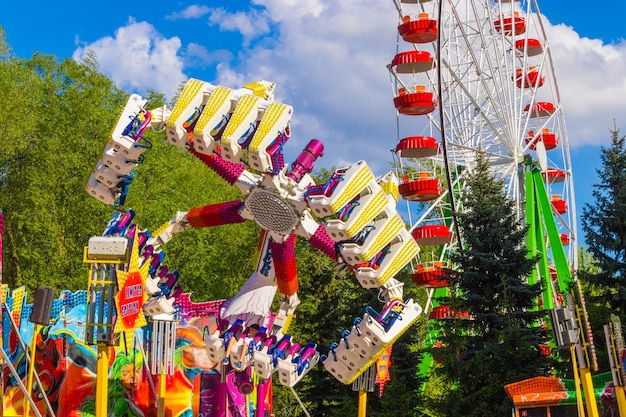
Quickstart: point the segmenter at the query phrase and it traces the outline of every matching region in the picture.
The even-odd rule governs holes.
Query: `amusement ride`
[[[351,383],[366,371],[419,317],[423,309],[411,299],[403,300],[403,284],[393,277],[418,254],[418,246],[395,209],[398,197],[397,180],[392,172],[377,178],[363,160],[335,171],[326,183],[316,184],[310,175],[316,160],[323,155],[323,143],[313,139],[291,165],[285,163],[282,150],[290,136],[291,107],[273,100],[274,84],[260,80],[237,90],[191,78],[185,85],[174,108],[147,109],[147,100],[136,94],[130,96],[86,186],[87,193],[101,202],[116,208],[102,235],[92,237],[85,248],[84,260],[90,266],[84,323],[79,342],[96,349],[95,416],[105,416],[110,405],[109,368],[119,355],[113,345],[129,353],[138,347],[151,375],[158,377],[152,389],[159,400],[158,413],[171,410],[169,377],[180,372],[175,364],[180,345],[179,335],[191,333],[190,326],[179,330],[179,322],[202,321],[202,340],[194,340],[180,352],[188,365],[208,371],[201,375],[213,385],[212,394],[195,407],[204,416],[261,415],[271,410],[271,380],[276,372],[280,384],[292,389],[319,361],[341,382]],[[242,199],[194,208],[176,214],[158,230],[148,231],[134,223],[135,212],[123,205],[134,176],[134,170],[149,147],[143,135],[148,128],[164,130],[169,143],[189,152],[242,193]],[[164,263],[163,245],[188,228],[211,227],[254,220],[262,229],[257,267],[239,293],[224,303],[193,303],[183,291],[177,271]],[[380,289],[384,302],[380,310],[368,306],[328,350],[321,355],[315,342],[296,342],[287,331],[298,303],[298,282],[294,251],[296,237],[304,238],[315,248],[350,270],[365,289]],[[280,307],[276,313],[269,310],[278,291]],[[46,405],[21,402],[26,411]],[[52,311],[55,300],[47,303]]]
[[[283,151],[291,135],[292,106],[274,101],[274,83],[261,80],[236,89],[191,78],[187,81],[173,108],[150,108],[145,97],[131,94],[86,185],[87,193],[113,210],[102,235],[89,239],[83,258],[90,268],[87,291],[61,294],[58,300],[43,292],[47,313],[27,304],[24,288],[11,292],[3,285],[2,299],[9,312],[4,328],[17,330],[34,313],[31,354],[68,342],[76,345],[72,363],[92,361],[96,381],[85,382],[86,368],[76,367],[77,394],[91,394],[92,405],[67,400],[56,415],[79,415],[86,410],[99,417],[110,415],[153,415],[264,416],[271,412],[271,379],[292,390],[313,367],[320,364],[339,381],[363,392],[377,360],[421,317],[430,319],[431,328],[425,348],[437,347],[438,321],[461,315],[437,300],[452,290],[445,271],[451,268],[450,253],[464,243],[453,214],[462,210],[459,196],[480,152],[485,155],[495,176],[503,179],[519,220],[529,227],[528,250],[541,256],[530,282],[542,282],[541,308],[554,311],[558,347],[576,350],[587,408],[596,405],[588,369],[594,367],[593,339],[587,327],[581,339],[570,310],[577,302],[582,314],[581,327],[586,327],[584,303],[567,295],[577,268],[577,243],[573,180],[563,110],[542,18],[536,1],[492,0],[392,0],[398,14],[398,47],[388,66],[394,93],[392,101],[398,113],[398,140],[394,150],[396,170],[377,177],[364,160],[335,170],[326,183],[316,183],[311,174],[324,149],[323,141],[312,139],[293,162],[285,163]],[[168,143],[190,153],[241,193],[240,199],[178,211],[158,229],[150,232],[134,222],[135,212],[124,205],[138,166],[151,146],[144,135],[148,128],[164,132]],[[193,303],[183,288],[184,277],[164,261],[164,245],[184,230],[227,225],[251,220],[260,227],[258,263],[247,282],[235,296],[224,302]],[[366,306],[330,347],[319,347],[315,341],[295,341],[288,328],[299,303],[295,243],[299,237],[351,272],[362,287],[381,291],[381,306]],[[16,368],[7,409],[19,415],[54,415],[48,397],[30,375],[23,384]],[[124,382],[124,408],[112,407],[110,374],[122,358],[126,372],[143,370],[146,393],[159,400],[152,408]],[[403,283],[394,277],[409,264],[414,284],[428,291],[424,304],[403,298]],[[25,359],[28,347],[4,342],[14,350],[3,359],[8,366],[18,355]],[[409,228],[396,209],[400,197],[408,203]],[[38,341],[37,331],[52,318],[58,319]],[[434,361],[426,354],[419,372],[426,374]],[[365,398],[359,395],[359,415],[365,415]],[[136,351],[142,362],[126,357]],[[279,311],[270,311],[277,296]],[[181,368],[201,369],[201,375]],[[171,399],[179,391],[184,400]],[[190,406],[189,396],[200,395]]]

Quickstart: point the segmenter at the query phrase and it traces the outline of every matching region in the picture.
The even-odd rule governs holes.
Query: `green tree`
[[[443,415],[498,416],[510,414],[512,403],[505,392],[504,385],[538,375],[548,375],[551,359],[540,353],[538,346],[547,342],[547,331],[536,324],[545,314],[534,309],[540,290],[539,285],[528,285],[526,279],[537,261],[529,257],[525,244],[526,230],[516,219],[513,203],[503,192],[503,182],[490,174],[488,162],[483,155],[479,154],[474,172],[468,178],[462,200],[463,212],[457,213],[464,246],[451,258],[457,270],[451,278],[455,292],[448,301],[453,311],[469,313],[466,319],[456,318],[445,324],[442,339],[444,345],[443,366],[439,369],[456,386],[440,404]]]
[[[0,185],[0,207],[5,214],[4,279],[13,286],[24,285],[31,288],[39,284],[75,289],[84,281],[82,258],[83,246],[106,219],[105,208],[93,204],[83,189],[115,119],[113,109],[119,109],[123,101],[123,96],[106,77],[98,73],[94,65],[76,63],[70,60],[59,62],[53,57],[35,54],[29,61],[8,56],[0,62],[0,99],[7,104],[0,119],[1,164]]]
[[[37,54],[26,60],[7,54],[0,61],[0,100],[5,103],[0,119],[0,208],[5,216],[3,255],[4,282],[13,288],[24,285],[30,290],[40,285],[72,290],[85,289],[87,284],[87,267],[83,262],[83,249],[90,237],[100,235],[116,209],[98,202],[85,192],[87,182],[129,97],[98,71],[98,63],[92,55],[80,63],[68,59],[59,61],[53,56]],[[242,198],[238,189],[230,186],[195,157],[168,144],[163,132],[149,132],[145,135],[153,145],[143,154],[144,160],[136,169],[137,176],[131,185],[125,207],[137,211],[135,221],[141,229],[153,231],[173,217],[177,211],[186,211],[194,207]],[[164,246],[166,264],[182,273],[180,285],[194,294],[194,300],[221,299],[234,295],[254,269],[259,230],[253,222],[199,230],[189,229]],[[156,108],[162,105],[162,97],[152,91],[147,108]]]
[[[608,353],[606,347],[606,342],[603,330],[603,326],[611,321],[611,316],[614,312],[605,296],[605,288],[603,285],[595,284],[589,281],[588,277],[594,274],[598,274],[600,270],[586,247],[580,247],[578,252],[579,256],[578,272],[579,278],[578,282],[583,299],[586,306],[587,315],[594,339],[595,351],[599,368],[598,373],[610,372]],[[572,378],[571,365],[564,368],[568,378]],[[579,297],[578,303],[582,302]],[[566,360],[568,355],[564,355]]]
[[[592,300],[599,302],[607,302],[612,310],[618,313],[623,320],[626,310],[626,138],[620,135],[616,128],[611,131],[612,138],[610,146],[601,148],[600,154],[602,163],[602,167],[596,170],[599,178],[599,183],[595,184],[592,191],[593,203],[586,203],[583,208],[582,225],[588,250],[593,259],[593,264],[599,269],[595,271],[583,272],[582,276],[592,283],[598,285],[599,292]]]

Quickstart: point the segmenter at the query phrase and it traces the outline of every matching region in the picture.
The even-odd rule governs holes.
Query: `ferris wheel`
[[[505,191],[514,203],[517,216],[523,225],[526,221],[526,203],[532,191],[527,189],[526,173],[533,170],[538,172],[549,203],[546,216],[554,222],[559,242],[546,243],[546,258],[550,261],[562,252],[567,261],[567,273],[576,268],[576,216],[571,161],[562,105],[544,24],[536,1],[494,0],[393,0],[399,15],[397,52],[388,66],[394,90],[393,102],[398,114],[398,141],[395,150],[402,179],[399,189],[402,196],[408,202],[412,234],[426,255],[431,247],[430,257],[414,267],[413,280],[419,286],[429,289],[431,303],[426,306],[432,318],[444,317],[451,312],[436,304],[437,292],[444,290],[448,283],[443,278],[450,250],[460,244],[452,213],[460,210],[459,194],[467,174],[473,170],[478,153],[482,152],[489,162],[492,174],[504,181]],[[553,292],[556,304],[560,303],[558,289]]]

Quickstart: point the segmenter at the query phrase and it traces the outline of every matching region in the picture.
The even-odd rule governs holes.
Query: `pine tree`
[[[594,202],[585,204],[583,209],[582,224],[588,249],[594,260],[594,264],[599,270],[594,273],[585,274],[585,278],[601,287],[601,293],[593,300],[601,300],[608,303],[612,310],[620,313],[623,317],[626,310],[626,158],[626,138],[619,135],[619,130],[613,128],[611,146],[601,148],[601,154],[602,167],[596,170],[600,180],[599,184],[594,184],[592,195]]]
[[[445,415],[486,416],[510,415],[512,404],[504,389],[504,385],[535,376],[547,374],[551,360],[541,353],[537,347],[547,341],[547,332],[536,324],[545,313],[533,309],[540,291],[539,285],[529,285],[526,280],[536,261],[529,257],[525,245],[526,229],[519,224],[512,201],[503,192],[503,182],[490,174],[488,162],[483,155],[479,155],[475,170],[467,180],[465,193],[462,197],[463,212],[457,213],[463,241],[463,249],[451,257],[457,271],[450,277],[456,292],[448,300],[453,311],[468,313],[464,319],[455,319],[443,325],[444,333],[442,341],[446,347],[441,370],[457,387],[441,403]]]

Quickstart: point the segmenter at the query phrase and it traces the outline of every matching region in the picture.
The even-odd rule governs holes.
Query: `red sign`
[[[118,320],[122,320],[125,329],[131,329],[135,328],[135,323],[140,314],[143,314],[142,310],[144,299],[143,287],[141,275],[139,271],[128,272],[127,278],[119,293]]]

